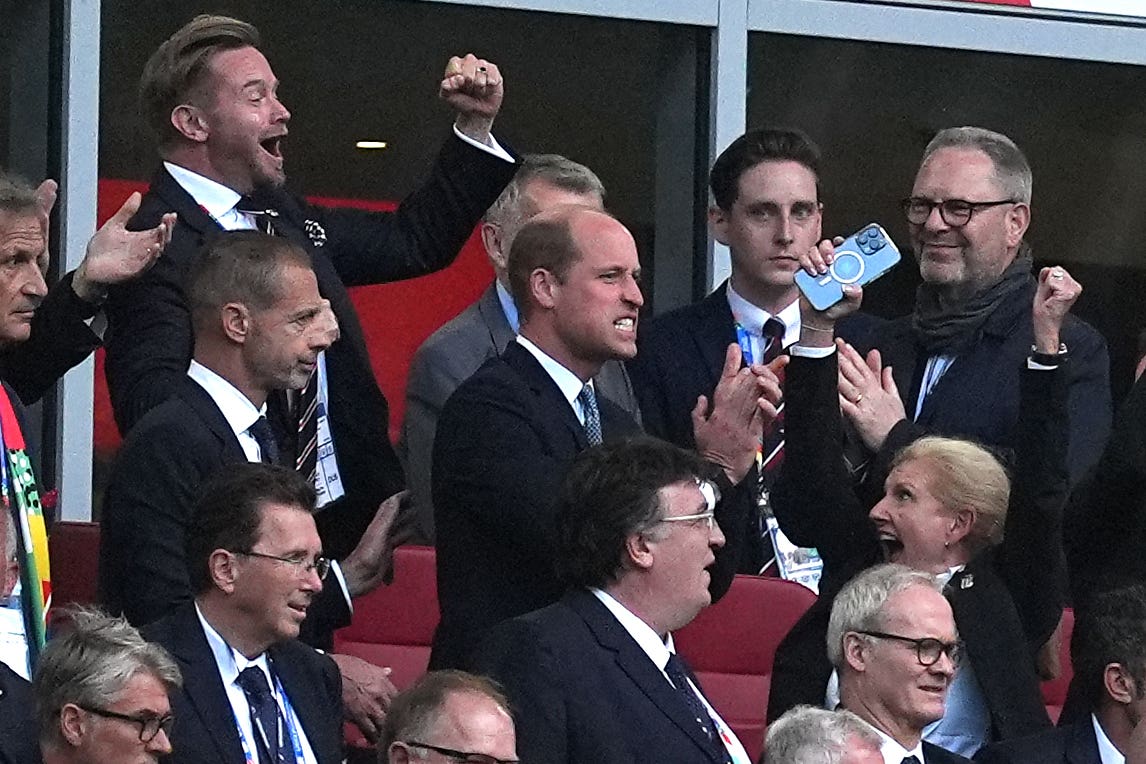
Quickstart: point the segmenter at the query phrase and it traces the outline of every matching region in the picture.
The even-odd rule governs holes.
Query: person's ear
[[[560,286],[560,282],[552,272],[543,268],[536,268],[530,275],[530,290],[533,300],[543,308],[550,309],[555,307]]]
[[[237,344],[243,344],[249,336],[251,327],[251,316],[247,306],[241,303],[228,303],[220,310],[221,316],[222,330],[229,340]]]
[[[869,643],[860,635],[854,632],[846,632],[842,639],[842,652],[844,661],[853,671],[862,672],[866,670],[866,665],[869,659],[868,653]]]
[[[1120,663],[1110,663],[1104,668],[1103,677],[1104,688],[1107,695],[1119,704],[1127,705],[1138,698],[1136,682]]]
[[[971,532],[973,528],[976,515],[974,511],[965,508],[957,510],[949,516],[947,529],[946,546],[953,546],[963,541]]]
[[[1031,215],[1029,206],[1024,203],[1019,203],[1012,206],[1006,216],[1006,245],[1011,248],[1018,247],[1021,242],[1030,223]]]
[[[59,728],[61,736],[68,744],[74,747],[80,746],[87,731],[89,722],[85,713],[76,704],[68,703],[61,708],[59,715]]]
[[[716,241],[726,246],[728,245],[728,231],[729,217],[728,213],[718,206],[714,204],[709,207],[708,212],[708,223],[711,234]]]
[[[629,536],[625,543],[625,551],[628,565],[636,569],[650,569],[654,561],[653,549],[649,541],[643,533],[637,533]]]
[[[189,141],[196,143],[205,143],[209,137],[210,130],[206,115],[199,107],[189,104],[180,104],[173,109],[170,118],[170,123],[179,134]]]
[[[210,577],[216,587],[227,594],[233,593],[235,588],[235,582],[238,577],[238,572],[236,564],[236,555],[232,552],[222,549],[215,549],[208,559],[208,569]]]

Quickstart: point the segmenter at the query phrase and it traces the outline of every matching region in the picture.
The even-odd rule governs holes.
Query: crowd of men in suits
[[[833,476],[871,510],[889,564],[825,567],[818,631],[794,629],[787,642],[798,660],[778,663],[764,762],[1084,762],[1146,761],[1146,595],[1136,543],[1146,528],[1133,514],[1143,497],[1142,384],[1137,384],[1112,432],[1106,341],[1068,311],[1079,286],[1060,268],[1030,273],[1031,169],[1010,138],[978,127],[942,130],[926,149],[904,209],[922,283],[911,315],[887,322],[854,311],[862,294],[845,291],[850,311],[816,311],[799,297],[795,274],[830,270],[835,252],[822,227],[818,148],[797,129],[752,129],[723,151],[711,170],[710,230],[731,251],[731,277],[706,299],[642,324],[641,264],[632,234],[605,209],[605,187],[590,169],[558,155],[517,156],[491,134],[504,91],[497,65],[470,55],[449,60],[439,90],[457,117],[427,180],[391,214],[319,207],[285,191],[284,148],[290,117],[254,26],[227,16],[197,16],[152,54],[141,78],[141,97],[162,161],[150,186],[95,235],[82,265],[49,291],[42,278],[55,185],[0,184],[0,378],[27,403],[103,341],[115,418],[125,437],[104,497],[99,582],[102,612],[79,611],[39,658],[32,686],[0,665],[0,762],[341,762],[344,720],[377,743],[380,761],[749,763],[748,753],[675,649],[672,636],[728,590],[736,573],[777,574],[778,540],[863,549],[871,530],[824,540],[824,524],[801,503],[809,480],[784,459],[787,441],[807,449],[806,416],[787,417],[785,386],[826,368],[842,454]],[[907,518],[887,508],[904,489],[884,483],[904,449],[927,433],[974,441],[995,450],[1001,465],[1023,450],[1026,370],[1050,370],[1060,393],[1064,481],[1043,484],[1043,504],[1066,503],[1067,545],[1057,522],[1039,529],[1049,551],[1027,572],[1052,618],[1018,624],[1014,672],[977,679],[970,714],[947,715],[967,629],[960,590],[995,587],[991,574],[962,559],[935,571],[903,550],[957,514],[933,509]],[[429,338],[413,359],[399,449],[388,442],[388,407],[370,369],[364,334],[346,289],[425,274],[449,265],[476,225],[496,276],[479,300]],[[331,652],[333,631],[350,622],[355,600],[388,581],[393,546],[406,541],[436,544],[440,617],[427,676],[399,694],[385,668]],[[1056,620],[1067,600],[1067,570],[1079,621],[1071,649],[1077,679],[1059,730],[1036,702],[1038,672],[1050,673]],[[1061,303],[1050,335],[1039,305]],[[802,674],[808,654],[832,683]],[[3,525],[6,558],[18,530]],[[0,596],[16,583],[6,565]]]

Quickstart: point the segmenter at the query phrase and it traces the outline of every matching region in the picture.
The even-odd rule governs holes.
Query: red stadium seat
[[[1049,716],[1056,724],[1061,713],[1073,675],[1070,653],[1070,645],[1074,624],[1074,614],[1072,609],[1065,607],[1059,629],[1059,633],[1055,636],[1060,638],[1058,646],[1059,652],[1060,672],[1057,678],[1042,683],[1041,687],[1043,699]]]
[[[428,664],[430,649],[439,614],[437,597],[435,552],[432,547],[404,546],[395,550],[393,582],[355,600],[352,624],[335,633],[334,652],[356,656],[374,664],[392,668],[391,681],[400,689],[406,688],[424,673]],[[354,748],[368,745],[357,730],[347,725],[347,740]]]
[[[99,561],[100,527],[98,523],[70,521],[57,521],[52,525],[48,540],[52,595],[51,607],[54,611],[72,604],[93,605],[98,601],[97,582]]]
[[[731,726],[753,760],[757,760],[762,750],[766,723],[766,712],[775,650],[781,640],[816,599],[815,594],[801,585],[780,579],[738,575],[728,592],[720,602],[706,609],[688,626],[674,634],[674,644],[699,679],[706,695],[724,720]]]

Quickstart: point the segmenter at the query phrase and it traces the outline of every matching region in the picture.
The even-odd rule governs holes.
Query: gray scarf
[[[919,342],[929,355],[955,355],[978,342],[983,327],[991,313],[1015,293],[1030,284],[1033,261],[1029,246],[1023,243],[1014,261],[1005,270],[998,281],[988,288],[960,304],[941,307],[937,288],[926,283],[920,285],[917,291],[915,310],[912,319],[914,332]]]

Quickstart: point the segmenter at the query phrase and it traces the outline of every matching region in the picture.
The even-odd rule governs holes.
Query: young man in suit
[[[856,714],[876,731],[882,741],[881,748],[885,764],[956,764],[970,760],[922,740],[923,728],[944,716],[947,693],[957,667],[959,644],[953,613],[934,575],[893,563],[867,569],[846,585],[834,599],[827,635],[829,656],[839,676],[840,706]]]
[[[685,448],[695,447],[690,414],[699,396],[711,396],[720,376],[727,347],[739,343],[747,363],[769,361],[800,338],[801,320],[795,274],[799,267],[798,258],[820,240],[823,207],[818,194],[819,149],[803,132],[792,129],[752,129],[732,142],[716,159],[709,177],[714,202],[709,211],[709,226],[715,240],[730,248],[731,277],[704,300],[652,319],[640,335],[637,356],[628,363],[647,431]],[[759,512],[749,519],[752,542],[746,546],[740,572],[757,573],[773,565],[771,542],[765,537]],[[782,423],[776,423],[777,432],[765,432],[761,502],[763,507],[783,456]]]
[[[606,361],[632,357],[642,297],[638,283],[640,267],[632,234],[614,218],[597,208],[563,207],[535,216],[516,235],[510,257],[510,281],[521,316],[520,334],[499,358],[490,360],[451,396],[440,417],[433,458],[433,494],[437,531],[437,578],[441,617],[431,658],[432,668],[466,668],[468,654],[493,624],[555,602],[565,590],[553,567],[560,550],[555,541],[555,497],[575,455],[594,444],[641,432],[636,422],[614,402],[597,395],[591,381]],[[729,587],[752,500],[749,482],[761,427],[774,416],[779,389],[773,372],[763,366],[741,369],[739,354],[732,348],[709,414],[707,401],[693,413],[699,451],[722,468],[727,490],[718,512],[732,532],[711,584],[717,598]]]
[[[261,51],[257,29],[241,21],[219,16],[199,16],[172,35],[150,58],[141,77],[141,96],[150,124],[158,135],[162,164],[132,224],[150,226],[164,213],[179,213],[171,246],[161,265],[132,287],[114,290],[110,296],[107,377],[117,421],[124,434],[149,410],[173,395],[182,382],[192,350],[191,319],[183,291],[190,267],[205,241],[221,230],[260,228],[296,242],[311,256],[321,295],[329,301],[341,327],[341,338],[319,357],[313,383],[299,395],[306,407],[275,395],[270,413],[283,449],[306,475],[314,473],[323,511],[316,517],[328,553],[341,558],[355,546],[380,502],[404,488],[401,469],[388,437],[388,408],[371,369],[363,332],[346,288],[413,277],[446,267],[517,168],[513,159],[489,134],[502,100],[502,80],[495,64],[471,56],[451,59],[440,87],[441,97],[458,112],[455,126],[425,184],[392,213],[317,207],[285,191],[284,148],[290,113],[277,96],[278,81]],[[309,448],[321,432],[323,441]]]
[[[172,708],[169,695],[178,692],[182,681],[179,669],[163,647],[144,641],[137,630],[121,618],[111,618],[97,611],[77,611],[69,618],[69,631],[51,641],[41,657],[34,681],[35,704],[39,723],[38,738],[43,764],[98,764],[106,761],[127,764],[156,764],[160,757],[172,753]],[[27,727],[22,734],[32,741],[38,737]]]
[[[551,155],[525,155],[516,176],[486,213],[480,229],[484,248],[495,273],[495,280],[476,302],[429,337],[418,349],[411,364],[406,389],[406,406],[399,452],[402,457],[411,493],[410,520],[415,526],[415,543],[434,543],[433,507],[431,493],[431,464],[435,431],[442,406],[460,383],[472,375],[486,360],[502,353],[520,329],[518,310],[510,293],[508,258],[512,242],[521,226],[535,214],[564,205],[573,204],[603,209],[605,189],[592,170],[563,156]],[[593,380],[599,395],[615,402],[639,420],[634,393],[624,366],[617,360],[607,361]]]
[[[1146,712],[1146,586],[1135,585],[1102,593],[1079,614],[1071,642],[1071,660],[1081,699],[1089,713],[1073,723],[1033,736],[997,743],[986,748],[976,756],[976,761],[986,764],[1120,764],[1130,755],[1131,739]]]
[[[277,449],[266,421],[267,399],[276,391],[298,389],[306,383],[318,354],[330,346],[339,331],[326,301],[320,295],[307,253],[288,240],[251,230],[221,233],[198,259],[189,278],[187,298],[191,307],[195,336],[194,358],[177,394],[147,414],[128,436],[112,469],[104,503],[101,540],[100,595],[105,606],[139,626],[154,621],[194,598],[184,551],[194,503],[208,479],[231,465],[249,462],[276,463]],[[350,622],[350,599],[374,589],[388,567],[389,531],[401,497],[386,500],[362,540],[341,563],[333,563],[330,582],[309,612],[303,640],[329,650],[333,630]],[[372,738],[393,688],[381,670],[350,656],[335,656],[345,678],[347,712]]]
[[[437,671],[427,673],[395,698],[385,724],[378,746],[380,764],[408,764],[421,761],[436,762],[479,761],[485,764],[517,764],[515,729],[508,702],[497,686],[486,678],[458,671]]]
[[[689,624],[712,600],[709,587],[714,560],[726,551],[724,535],[716,521],[716,489],[711,465],[676,446],[646,436],[594,447],[578,456],[563,485],[558,508],[556,562],[570,591],[557,603],[498,625],[479,650],[477,667],[503,685],[514,709],[521,759],[552,764],[678,764],[702,762],[748,764],[747,753],[674,650],[672,632]]]
[[[333,660],[296,640],[308,607],[321,590],[329,566],[313,518],[315,495],[313,487],[293,470],[250,462],[234,466],[204,487],[187,534],[187,557],[195,599],[143,629],[144,636],[169,650],[183,674],[183,689],[173,697],[175,751],[168,760],[174,764],[301,760],[318,764],[336,764],[342,761],[341,679]]]

